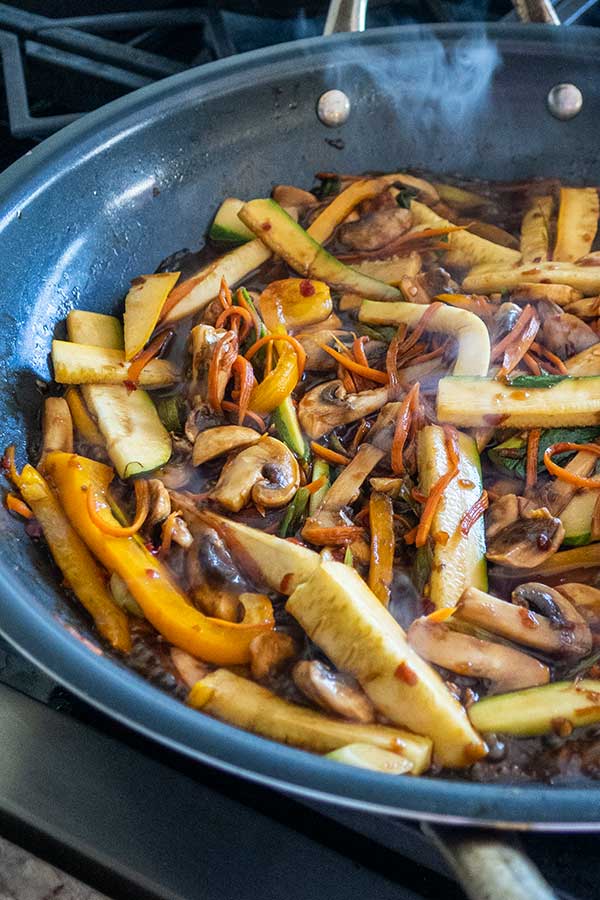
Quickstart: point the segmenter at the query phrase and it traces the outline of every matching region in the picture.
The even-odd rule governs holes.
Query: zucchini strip
[[[573,262],[584,256],[591,251],[598,225],[598,217],[600,210],[597,188],[587,188],[561,188],[556,241],[553,258],[562,261]]]
[[[445,261],[448,265],[463,266],[472,266],[482,263],[507,267],[520,261],[521,256],[518,251],[505,247],[465,231],[454,231],[448,235],[448,252],[445,257]],[[427,206],[417,201],[412,201],[411,208],[415,225],[429,228],[452,227],[452,223],[436,214]]]
[[[549,259],[549,225],[553,207],[553,196],[542,196],[535,198],[523,218],[521,229],[520,248],[523,262],[539,262]]]
[[[52,344],[52,359],[56,381],[60,384],[123,384],[127,381],[131,363],[126,362],[124,351],[74,343],[67,341],[54,340]],[[179,374],[171,363],[163,359],[153,359],[144,368],[140,374],[139,383],[142,387],[166,387],[179,381]]]
[[[600,418],[600,377],[566,378],[549,387],[531,388],[517,388],[491,379],[446,377],[440,380],[438,388],[437,415],[439,420],[462,427],[501,426],[505,428],[551,428],[596,425]]]
[[[444,305],[439,307],[430,320],[426,330],[432,332],[452,335],[458,342],[458,349],[453,371],[454,375],[487,375],[490,359],[490,349],[489,332],[481,319],[470,311]],[[395,325],[406,324],[413,329],[419,322],[429,306],[403,302],[388,303],[365,300],[360,307],[359,321],[370,324],[381,325]]]
[[[266,688],[224,669],[219,669],[205,677],[191,689],[188,699],[189,705],[225,722],[271,739],[317,753],[327,753],[355,742],[366,743],[384,750],[397,752],[412,764],[412,774],[420,774],[429,767],[431,756],[431,743],[428,739],[388,726],[363,724],[334,719],[314,710],[294,704],[281,698]]]
[[[589,725],[600,721],[600,681],[583,679],[577,682],[559,682],[482,699],[470,707],[469,716],[474,726],[482,733],[491,732],[509,734],[521,737],[535,736],[551,732],[556,721],[566,720],[576,727]]]
[[[464,293],[481,293],[486,294],[511,290],[527,283],[544,283],[568,285],[588,296],[600,295],[600,267],[588,266],[576,266],[569,262],[551,261],[510,267],[489,266],[489,263],[474,266],[463,280],[462,286]]]

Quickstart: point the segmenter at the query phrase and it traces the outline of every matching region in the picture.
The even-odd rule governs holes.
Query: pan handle
[[[365,30],[367,0],[331,0],[328,11],[324,28],[323,35],[329,35],[340,32],[360,32]]]
[[[470,900],[557,900],[557,896],[522,848],[518,839],[514,834],[504,833],[501,838],[496,831],[455,828],[422,823],[421,827],[449,864]]]

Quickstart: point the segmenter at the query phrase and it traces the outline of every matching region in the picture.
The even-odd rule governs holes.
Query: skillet
[[[0,254],[3,288],[0,298],[0,436],[3,446],[13,441],[22,452],[37,430],[37,382],[49,379],[48,351],[71,307],[115,312],[132,276],[151,270],[170,252],[198,243],[221,198],[232,191],[243,197],[264,196],[277,181],[308,185],[317,169],[392,170],[407,166],[506,180],[555,175],[569,181],[599,183],[596,125],[600,112],[600,67],[597,31],[581,28],[453,25],[384,29],[360,35],[333,35],[250,53],[187,72],[138,91],[91,114],[52,137],[0,176]],[[61,596],[54,570],[4,509],[0,513],[3,547],[0,563],[0,631],[15,647],[78,695],[134,729],[196,759],[310,798],[434,822],[484,824],[515,828],[590,830],[600,827],[599,793],[589,787],[484,785],[438,779],[395,779],[346,767],[249,735],[192,711],[151,686],[107,653],[91,652],[97,641],[84,617]],[[549,90],[559,82],[575,82],[585,98],[581,114],[567,123],[551,116],[545,103]],[[331,88],[343,89],[352,103],[345,125],[330,131],[314,113],[319,96]]]

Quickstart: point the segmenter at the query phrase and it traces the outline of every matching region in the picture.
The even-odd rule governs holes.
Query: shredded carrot
[[[409,336],[403,343],[400,348],[403,355],[416,344],[426,329],[435,313],[444,305],[439,302],[433,302],[424,312],[421,318]]]
[[[260,336],[262,328],[261,327],[261,320],[253,305],[249,304],[244,295],[244,291],[240,288],[236,293],[236,301],[237,305],[249,312],[252,319],[255,332],[255,339],[257,340]]]
[[[427,495],[422,494],[417,488],[413,487],[410,492],[412,498],[417,502],[423,504],[427,501]]]
[[[421,353],[412,357],[407,360],[402,360],[403,366],[406,362],[410,362],[411,366],[417,365],[443,356],[447,348],[447,344],[443,345],[425,353]]]
[[[251,363],[242,356],[238,355],[232,367],[232,371],[235,377],[235,389],[237,394],[236,398],[239,404],[238,424],[241,426],[246,415],[251,394],[256,382],[253,368]]]
[[[369,341],[369,336],[362,336],[355,339],[352,346],[352,351],[356,362],[366,368],[370,368],[367,356],[363,345]]]
[[[404,535],[404,539],[407,544],[414,544],[416,539],[418,530],[418,526],[417,526],[408,531]]]
[[[341,353],[326,345],[321,345],[321,349],[334,358],[339,364],[362,377],[380,384],[388,384],[388,375],[381,371],[370,367],[366,367],[358,363],[353,359]]]
[[[458,473],[459,469],[459,453],[457,432],[452,426],[443,425],[446,449],[449,465],[448,470],[433,486],[426,501],[416,533],[415,544],[418,547],[424,546],[429,535],[435,513],[445,490]]]
[[[452,617],[457,610],[456,606],[451,607],[444,607],[436,610],[426,616],[427,621],[437,623],[443,622]]]
[[[354,379],[348,370],[339,365],[337,373],[338,377],[341,381],[343,386],[347,393],[352,394],[357,392],[357,386]]]
[[[394,434],[391,451],[391,467],[394,474],[404,474],[403,450],[408,437],[411,420],[419,401],[420,383],[416,382],[405,396],[399,411]]]
[[[309,520],[305,523],[302,533],[302,537],[314,544],[325,545],[331,545],[348,544],[360,537],[364,536],[364,529],[357,526],[322,526],[315,522]]]
[[[350,459],[342,454],[332,450],[316,442],[312,441],[311,444],[311,449],[315,455],[335,465],[346,465],[350,463]]]
[[[426,228],[419,231],[408,232],[373,250],[363,250],[337,254],[338,258],[342,261],[351,262],[357,260],[387,258],[394,255],[406,247],[412,250],[422,244],[429,249],[440,249],[446,251],[450,249],[448,243],[436,242],[432,247],[430,239],[466,229],[465,225],[460,226],[450,225],[437,228]]]
[[[135,385],[139,380],[142,371],[151,360],[158,355],[172,335],[174,331],[168,330],[159,333],[153,340],[134,357],[130,364],[127,375],[128,381]]]
[[[198,276],[188,279],[176,285],[171,291],[162,307],[159,319],[163,320],[173,308],[199,284],[212,274],[217,267],[221,264],[221,259],[217,259]]]
[[[322,475],[322,476],[306,485],[305,484],[305,489],[309,494],[313,494],[317,492],[327,481],[326,475]]]
[[[263,418],[258,414],[250,410],[246,410],[245,414],[245,418],[250,420],[259,426],[262,432],[266,430],[266,424]],[[239,404],[227,400],[223,400],[221,404],[222,409],[228,412],[239,413]]]
[[[98,499],[93,489],[89,488],[87,492],[87,508],[88,514],[94,525],[104,533],[114,537],[128,538],[136,534],[142,527],[148,515],[150,505],[148,484],[147,480],[137,480],[135,484],[136,506],[136,515],[131,525],[127,527],[113,525],[98,514]],[[101,507],[108,508],[107,504],[103,502]]]
[[[396,334],[389,344],[386,356],[386,371],[388,378],[389,384],[392,389],[396,389],[399,385],[398,366],[398,356],[401,344],[401,341],[397,334]]]
[[[541,370],[539,362],[533,355],[532,353],[528,351],[523,355],[523,361],[527,367],[533,374],[537,376],[541,375]]]
[[[162,557],[166,556],[170,550],[173,537],[173,533],[175,529],[175,521],[177,517],[181,515],[181,511],[177,510],[171,512],[164,521],[161,530],[161,542],[159,550],[159,556]]]
[[[533,429],[528,432],[526,463],[526,489],[530,490],[534,487],[537,481],[538,457],[538,453],[541,434],[541,429]]]
[[[568,442],[559,442],[548,447],[544,454],[544,463],[548,471],[559,479],[580,488],[584,488],[592,490],[600,490],[600,482],[588,477],[579,476],[563,468],[552,460],[553,456],[559,453],[574,451],[586,451],[600,457],[600,444],[580,444]]]
[[[483,514],[489,505],[489,498],[486,490],[483,490],[481,495],[478,499],[463,515],[461,519],[460,528],[461,534],[465,537],[467,537],[472,527]]]
[[[538,332],[540,325],[539,319],[535,313],[533,306],[529,305],[524,309],[511,332],[498,343],[492,352],[492,360],[502,358],[502,366],[496,377],[504,378],[519,364],[532,345]]]
[[[564,362],[555,354],[543,346],[536,342],[531,343],[531,349],[554,365],[558,371],[558,374],[568,374],[567,368]]]
[[[232,356],[237,359],[237,339],[234,332],[227,331],[219,340],[215,346],[209,365],[207,379],[207,398],[210,407],[217,413],[221,412],[222,402],[219,397],[219,374],[222,369],[230,365],[233,366]]]
[[[251,313],[245,308],[238,306],[230,306],[223,310],[218,317],[215,323],[216,328],[224,327],[226,322],[233,317],[241,320],[235,323],[238,330],[241,324],[242,328],[238,333],[239,340],[243,341],[249,333],[253,325],[253,319]]]
[[[591,541],[597,541],[600,537],[600,494],[599,492],[595,503],[592,517],[590,533],[591,533]]]
[[[34,514],[27,504],[13,493],[8,493],[6,497],[6,505],[9,510],[18,514],[24,518],[29,519],[33,518]]]
[[[289,343],[295,351],[297,358],[299,381],[302,376],[306,361],[306,354],[300,342],[290,335],[284,334],[269,334],[254,342],[245,355],[245,359],[250,360],[264,345],[268,346],[274,343],[281,341]]]
[[[352,452],[356,451],[369,432],[373,424],[367,419],[363,418],[358,428],[357,429],[351,445]]]
[[[224,276],[222,276],[220,287],[218,295],[218,299],[222,306],[224,310],[232,306],[233,301],[231,292]]]
[[[14,445],[9,445],[6,449],[2,461],[2,467],[9,479],[15,484],[18,482],[19,478],[15,463],[15,449]]]

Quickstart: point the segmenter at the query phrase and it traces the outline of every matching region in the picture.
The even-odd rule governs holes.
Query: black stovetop
[[[358,900],[370,895],[382,900],[458,900],[463,897],[437,852],[415,824],[306,803],[219,772],[159,748],[85,705],[0,640],[0,832],[114,897],[233,898]],[[165,0],[87,0],[84,16],[77,0],[24,0],[0,6],[0,51],[3,60],[4,90],[0,89],[0,170],[74,117],[157,78],[237,52],[322,33],[325,3],[315,0],[303,8],[283,0],[212,3],[169,3]],[[596,837],[527,836],[526,848],[564,900],[590,900],[599,896],[600,864],[596,858]],[[510,13],[510,0],[408,0],[402,3],[373,0],[368,15],[368,27],[431,21],[497,20]],[[600,4],[591,3],[579,22],[600,26]],[[562,0],[562,21],[573,17],[574,0]]]

